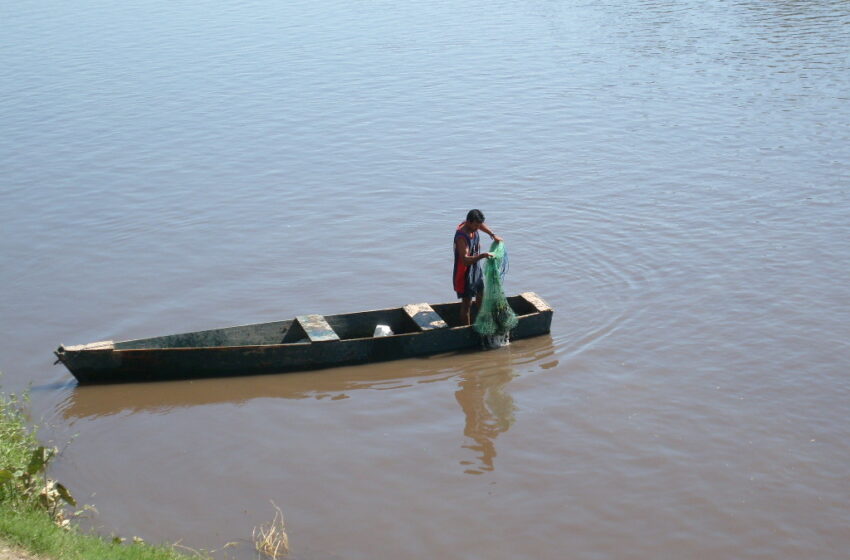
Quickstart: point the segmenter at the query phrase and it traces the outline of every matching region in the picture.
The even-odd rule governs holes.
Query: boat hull
[[[457,321],[455,303],[434,306],[447,321],[442,328],[429,328],[380,337],[372,336],[315,341],[308,339],[289,342],[285,333],[280,344],[264,344],[158,347],[143,347],[161,339],[175,345],[177,340],[195,335],[195,340],[203,340],[220,331],[208,331],[136,342],[137,348],[127,347],[128,343],[98,343],[76,347],[60,347],[55,354],[81,384],[94,384],[167,380],[293,372],[401,359],[482,347],[482,339],[471,326],[450,326]],[[511,331],[510,338],[515,340],[549,333],[553,311],[538,296],[528,293],[509,299],[514,307],[526,312],[518,315],[518,325]],[[364,319],[352,316],[329,316],[327,321],[341,331],[346,329],[342,317],[351,323]],[[391,318],[396,310],[371,313]],[[278,330],[292,329],[288,323],[280,323]]]

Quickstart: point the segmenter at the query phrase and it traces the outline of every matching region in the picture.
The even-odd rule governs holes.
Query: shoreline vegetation
[[[46,476],[47,466],[58,450],[40,446],[37,437],[37,428],[28,428],[26,410],[26,398],[0,393],[0,560],[170,560],[205,559],[210,557],[198,552],[185,553],[167,545],[151,545],[137,538],[127,541],[118,537],[106,538],[81,532],[66,515],[64,507],[77,505],[67,488]]]

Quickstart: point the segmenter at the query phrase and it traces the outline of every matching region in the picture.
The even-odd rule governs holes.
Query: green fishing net
[[[485,285],[482,305],[473,326],[476,332],[486,337],[506,337],[510,331],[517,325],[518,320],[507,300],[503,290],[503,280],[508,268],[508,258],[504,242],[494,242],[491,246],[489,251],[493,258],[486,259],[484,267],[484,281]]]

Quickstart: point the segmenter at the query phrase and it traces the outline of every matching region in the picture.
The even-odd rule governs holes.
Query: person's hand
[[[499,236],[494,234],[492,237],[493,241],[501,243],[504,240]]]
[[[494,258],[492,254],[488,252],[483,252],[485,253],[480,253],[480,258],[485,259],[483,258],[489,259]]]

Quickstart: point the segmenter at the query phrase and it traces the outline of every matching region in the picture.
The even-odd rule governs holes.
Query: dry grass
[[[253,533],[253,538],[255,547],[259,554],[269,558],[275,559],[282,558],[288,555],[289,551],[288,537],[285,528],[285,524],[282,512],[278,506],[272,502],[276,512],[275,516],[272,522],[268,524],[255,527]]]

